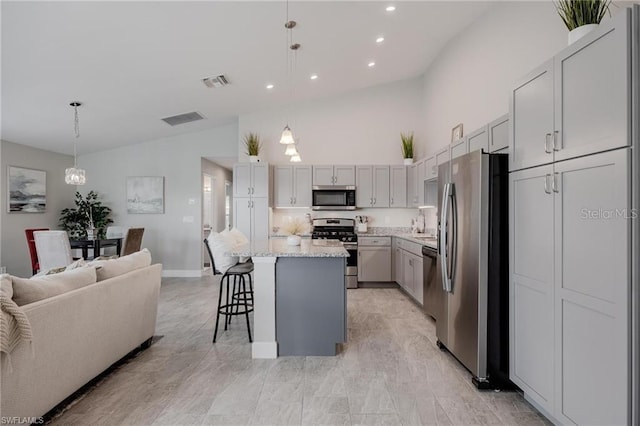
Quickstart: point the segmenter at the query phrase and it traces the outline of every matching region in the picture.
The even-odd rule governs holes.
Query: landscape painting
[[[131,214],[160,214],[164,213],[164,177],[127,177],[127,212]]]
[[[8,182],[9,186],[8,197],[8,211],[11,213],[41,213],[45,212],[46,206],[46,171],[10,166],[8,168]]]

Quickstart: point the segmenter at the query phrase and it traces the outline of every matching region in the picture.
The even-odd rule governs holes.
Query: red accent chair
[[[50,228],[38,228],[34,229],[25,229],[25,233],[31,259],[32,271],[34,275],[39,272],[39,263],[35,244],[34,235],[33,235],[35,231],[48,231]]]

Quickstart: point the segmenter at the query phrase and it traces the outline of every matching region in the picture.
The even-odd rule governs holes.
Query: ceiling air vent
[[[171,126],[175,126],[187,123],[204,119],[204,116],[197,112],[191,112],[169,117],[162,118],[162,120]]]
[[[217,88],[225,86],[229,84],[228,80],[227,79],[224,75],[218,75],[220,76],[213,77],[209,77],[205,78],[202,80],[205,85],[209,88]]]

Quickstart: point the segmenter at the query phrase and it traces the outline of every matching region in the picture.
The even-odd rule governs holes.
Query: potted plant
[[[284,233],[288,235],[287,240],[287,244],[291,246],[297,246],[301,244],[301,239],[300,235],[308,231],[308,224],[304,223],[304,222],[297,218],[293,218],[286,222],[281,228]]]
[[[597,27],[609,9],[612,0],[558,0],[556,7],[558,13],[569,30],[568,39],[568,45],[573,43]]]
[[[259,160],[258,156],[261,147],[261,143],[259,137],[257,133],[250,132],[244,136],[244,141],[246,149],[246,153],[249,157],[250,162],[258,162]]]
[[[109,207],[103,206],[96,192],[90,191],[84,199],[78,191],[75,195],[75,208],[66,208],[61,211],[61,216],[59,222],[60,227],[69,233],[70,238],[75,239],[86,238],[104,238],[107,226],[113,223],[110,217],[111,211]]]
[[[401,133],[401,147],[402,153],[404,160],[404,165],[410,165],[413,163],[414,153],[414,137],[413,132],[407,134]]]

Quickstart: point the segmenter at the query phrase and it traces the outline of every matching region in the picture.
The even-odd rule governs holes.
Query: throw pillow
[[[16,304],[21,306],[61,294],[92,284],[96,282],[96,270],[92,267],[82,267],[56,274],[26,279],[12,276],[11,279],[14,293],[13,298]]]
[[[0,295],[1,295],[8,298],[8,299],[12,299],[13,297],[13,288],[11,278],[9,274],[3,274],[1,275],[0,276]]]
[[[232,252],[235,246],[235,241],[230,236],[226,236],[221,233],[217,233],[213,232],[208,238],[209,245],[214,259],[215,267],[219,272],[224,273],[231,267],[238,263],[239,260],[237,256],[231,256],[227,254]]]
[[[118,276],[151,265],[151,256],[148,249],[145,248],[140,251],[114,259],[108,260],[94,260],[88,264],[97,268],[97,280],[98,282]]]
[[[38,277],[42,276],[55,274],[70,270],[76,269],[87,265],[87,262],[83,261],[85,260],[81,258],[64,267],[57,267],[46,270],[41,271],[32,277]]]
[[[227,233],[235,240],[235,246],[234,244],[236,250],[242,249],[245,245],[249,243],[249,239],[240,231],[234,227]],[[248,256],[239,256],[239,263],[245,263],[252,258]],[[223,231],[223,233],[225,232],[227,231]]]

